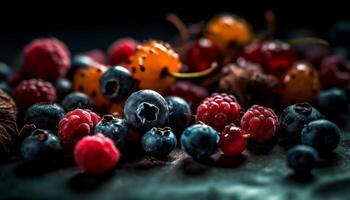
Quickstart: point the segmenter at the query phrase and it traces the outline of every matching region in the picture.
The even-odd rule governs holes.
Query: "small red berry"
[[[84,55],[85,55],[90,58],[94,61],[100,64],[105,64],[106,62],[106,57],[103,51],[99,49],[94,49],[84,53]]]
[[[347,60],[339,56],[329,56],[322,60],[320,71],[320,76],[322,84],[323,87],[329,88],[336,87],[343,88],[349,84],[350,82],[350,61]]]
[[[259,64],[269,73],[279,76],[284,74],[287,70],[291,68],[295,60],[295,55],[293,50],[289,44],[281,41],[275,40],[271,40],[273,41],[254,42],[244,47],[243,51],[240,57],[243,57],[244,59],[254,63]]]
[[[261,64],[265,63],[264,62],[263,53],[262,55],[261,49],[262,45],[261,42],[254,42],[248,45],[243,48],[242,57],[246,60],[250,61],[254,63]]]
[[[223,93],[222,94],[214,93],[213,95],[207,98],[198,106],[197,111],[196,121],[200,121],[208,125],[212,126],[215,130],[220,131],[227,125],[231,123],[238,123],[239,121],[241,108],[239,104],[234,96]]]
[[[24,51],[24,55],[23,72],[28,76],[34,78],[41,78],[47,80],[54,81],[62,77],[66,74],[69,69],[70,65],[70,53],[68,49],[64,43],[54,38],[47,39],[37,39],[33,41],[25,47]]]
[[[92,136],[86,136],[78,142],[74,150],[75,160],[81,170],[85,172],[93,174],[97,174],[113,169],[119,160],[120,154],[118,150],[114,145],[113,141],[104,135],[100,133]]]
[[[76,109],[72,111],[67,113],[64,117],[59,123],[59,130],[58,135],[62,143],[64,149],[68,152],[72,152],[77,142],[85,136],[90,135],[92,135],[94,130],[95,125],[100,121],[100,117],[95,113],[89,110]]]
[[[246,149],[247,143],[248,134],[245,131],[238,127],[233,124],[231,124],[226,126],[220,134],[220,137],[219,146],[222,151],[225,155],[235,156],[240,154]]]
[[[137,44],[138,44],[136,41],[130,38],[121,38],[123,39],[116,40],[111,46],[108,51],[108,63],[113,66],[115,65],[119,65],[126,66],[130,64],[130,62],[129,58],[135,53]]]
[[[196,110],[199,105],[203,100],[205,98],[209,95],[207,89],[201,86],[193,84],[193,83],[185,81],[179,81],[174,84],[170,86],[166,92],[167,97],[168,96],[177,96],[182,98],[186,100],[194,111]]]
[[[56,91],[54,87],[51,83],[44,81],[40,79],[32,79],[28,80],[23,80],[20,84],[16,86],[14,93],[14,98],[20,110],[24,111],[26,109],[32,105],[36,103],[45,103],[52,102],[56,101],[57,97],[56,95]]]
[[[252,107],[248,109],[246,113],[243,116],[241,120],[241,128],[247,132],[250,136],[250,139],[254,141],[261,142],[265,142],[272,139],[276,132],[279,126],[278,118],[277,117],[275,113],[272,109],[263,107],[258,105],[253,105]]]
[[[186,63],[191,71],[202,71],[209,68],[212,64],[214,62],[218,61],[220,52],[218,48],[214,45],[212,41],[206,38],[201,38],[193,44],[190,47],[186,55]]]
[[[277,75],[281,75],[289,69],[291,68],[295,60],[295,57],[294,52],[290,45],[287,43],[282,42],[282,41],[275,40],[273,41],[267,41],[263,42],[261,48],[261,52],[263,55],[263,60],[264,58],[263,65],[267,72]]]

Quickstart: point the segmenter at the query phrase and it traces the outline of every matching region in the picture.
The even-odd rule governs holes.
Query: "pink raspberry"
[[[68,49],[64,43],[54,38],[50,38],[46,39],[37,39],[33,41],[25,47],[24,52],[24,57],[23,72],[30,77],[35,78],[41,78],[47,80],[54,81],[62,77],[66,74],[69,69],[70,65],[70,53]]]
[[[238,123],[239,121],[241,108],[237,100],[234,96],[223,93],[221,94],[215,93],[207,98],[198,106],[197,111],[196,121],[201,121],[206,124],[211,126],[218,131],[220,131],[227,125],[231,123]]]
[[[275,113],[272,109],[263,107],[258,105],[253,105],[252,107],[248,109],[246,113],[243,116],[241,120],[241,128],[247,132],[250,136],[250,139],[259,142],[265,142],[272,139],[276,132],[279,127],[279,122],[277,117]]]
[[[90,58],[94,61],[100,64],[105,64],[106,62],[106,58],[105,54],[102,50],[98,49],[94,49],[84,53],[84,55],[85,55]]]
[[[59,123],[59,130],[58,135],[62,143],[64,149],[68,152],[72,152],[77,142],[85,136],[93,134],[95,125],[100,121],[100,117],[95,113],[89,110],[77,109],[67,113],[64,117]]]
[[[36,103],[47,103],[56,101],[57,97],[56,95],[56,91],[53,85],[50,83],[40,79],[32,79],[28,80],[24,80],[18,85],[16,87],[13,95],[16,102],[20,110],[23,111],[25,110],[32,105]]]
[[[113,169],[119,160],[120,154],[118,150],[114,145],[113,141],[107,137],[100,133],[92,136],[86,136],[77,143],[74,150],[75,160],[82,171],[93,174],[97,174]]]
[[[130,59],[129,61],[130,56],[134,54],[136,50],[136,47],[138,43],[134,40],[130,38],[121,38],[123,39],[116,40],[111,46],[108,51],[108,56],[109,64],[113,66],[115,65],[119,65],[126,66],[129,64],[130,64]]]

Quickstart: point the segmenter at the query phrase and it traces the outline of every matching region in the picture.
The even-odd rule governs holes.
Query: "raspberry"
[[[84,55],[85,55],[94,61],[100,64],[105,64],[106,62],[106,57],[103,51],[99,49],[94,49],[84,53]]]
[[[241,128],[249,133],[251,139],[258,142],[265,142],[272,139],[276,132],[279,127],[279,124],[278,119],[275,113],[272,109],[263,107],[258,105],[253,105],[252,107],[248,109],[246,113],[243,116],[241,120]]]
[[[206,124],[211,126],[218,131],[220,131],[227,125],[231,123],[238,123],[239,121],[241,108],[239,104],[234,96],[223,93],[221,94],[215,93],[207,98],[198,106],[197,110],[197,114],[196,121],[201,121]]]
[[[196,110],[196,109],[202,101],[202,100],[208,96],[208,92],[205,88],[198,85],[196,85],[190,82],[184,81],[178,81],[169,88],[166,93],[167,95],[165,96],[176,96],[180,97],[184,99],[188,102],[192,109],[192,110]]]
[[[229,155],[232,156],[241,154],[246,148],[248,135],[245,131],[238,127],[233,124],[232,124],[225,126],[225,127],[221,133],[219,134],[220,136],[219,146],[225,155]]]
[[[54,38],[50,38],[48,39],[37,39],[33,41],[25,47],[24,52],[24,60],[23,69],[24,73],[30,77],[35,78],[40,78],[52,81],[54,81],[61,77],[65,75],[69,69],[70,65],[70,53],[65,44],[62,42]]]
[[[107,137],[101,134],[98,134],[93,136],[85,136],[83,139],[79,141],[74,150],[75,160],[79,167],[85,172],[93,174],[97,174],[113,169],[116,164],[119,160],[120,154],[118,150],[114,145],[113,141]]]
[[[100,117],[95,113],[89,110],[76,109],[72,111],[67,113],[64,117],[59,123],[59,130],[58,135],[62,143],[64,149],[68,152],[72,152],[74,148],[74,147],[79,140],[85,136],[93,134],[95,125],[100,121]]]
[[[51,83],[44,81],[40,79],[31,79],[29,80],[25,80],[20,83],[15,89],[14,94],[14,98],[20,110],[24,111],[26,109],[32,105],[36,103],[43,103],[52,102],[56,101],[56,91],[54,87]]]
[[[130,56],[134,54],[136,50],[137,42],[134,40],[130,38],[121,38],[123,39],[116,40],[111,46],[108,51],[108,59],[109,64],[113,66],[116,65],[122,65],[124,66],[130,64],[130,59],[129,61]]]

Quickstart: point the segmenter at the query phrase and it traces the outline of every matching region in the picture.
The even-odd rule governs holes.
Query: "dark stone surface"
[[[0,199],[155,199],[215,199],[255,199],[271,199],[275,200],[284,199],[349,199],[350,193],[350,136],[348,132],[343,132],[341,144],[334,153],[323,158],[319,167],[310,176],[297,177],[285,164],[286,149],[277,144],[271,151],[261,154],[257,154],[247,150],[242,156],[235,158],[223,157],[218,154],[214,156],[212,160],[203,161],[201,164],[192,160],[180,150],[173,152],[167,160],[158,160],[150,158],[143,158],[121,163],[113,172],[96,176],[87,175],[79,172],[78,168],[71,164],[64,166],[45,167],[22,162],[19,158],[9,158],[0,162]]]

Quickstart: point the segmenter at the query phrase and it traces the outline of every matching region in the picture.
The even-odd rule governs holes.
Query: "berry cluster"
[[[11,98],[7,95],[0,99],[1,125],[8,134],[1,134],[0,141],[6,151],[10,151],[16,141],[21,141],[20,152],[25,160],[36,162],[50,160],[57,160],[61,157],[73,158],[81,170],[88,173],[97,174],[114,169],[120,158],[135,153],[138,148],[156,160],[179,155],[171,152],[178,147],[194,159],[203,161],[215,154],[224,155],[230,158],[242,154],[251,145],[271,143],[278,140],[286,139],[292,147],[287,154],[287,163],[296,173],[307,173],[318,164],[319,157],[331,152],[338,146],[341,138],[341,130],[332,120],[336,120],[346,113],[350,95],[350,61],[344,56],[330,55],[332,51],[314,51],[318,55],[311,55],[310,51],[303,51],[297,48],[300,42],[276,40],[270,35],[259,37],[254,34],[250,25],[242,18],[235,15],[223,14],[212,18],[203,30],[203,34],[192,35],[173,47],[161,40],[151,40],[139,42],[131,38],[121,38],[111,44],[106,55],[102,50],[96,49],[70,57],[70,52],[64,43],[54,38],[43,38],[34,40],[23,49],[23,62],[17,72],[12,73],[11,68],[0,62],[0,88],[13,97],[19,112],[17,124],[22,130],[18,136],[4,137],[13,132],[18,133],[17,128],[9,130],[7,123],[14,123],[17,110],[13,103],[7,107]],[[316,42],[316,48],[329,48]],[[11,120],[5,118],[11,112]],[[313,39],[305,41],[321,41]]]

